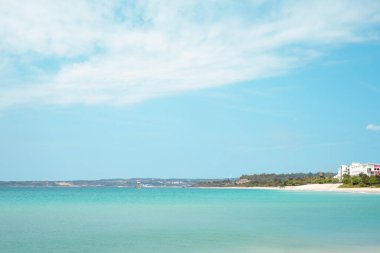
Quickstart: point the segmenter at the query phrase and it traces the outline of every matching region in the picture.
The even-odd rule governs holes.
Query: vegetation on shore
[[[193,185],[195,187],[277,187],[294,186],[310,184],[339,183],[338,179],[332,177],[335,175],[332,173],[302,173],[280,174],[264,174],[242,175],[239,179],[235,180],[219,180],[203,182]]]
[[[343,175],[342,182],[343,184],[339,187],[342,188],[351,188],[370,187],[380,187],[380,176],[369,176],[363,173],[362,173],[357,176],[353,176],[347,175],[348,174]]]

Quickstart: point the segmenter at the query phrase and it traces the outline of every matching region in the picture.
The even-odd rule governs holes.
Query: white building
[[[345,165],[341,165],[338,169],[338,174],[334,177],[337,178],[339,179],[340,182],[342,179],[344,174],[350,174],[349,170],[349,166]]]
[[[356,176],[362,173],[367,175],[369,176],[376,175],[374,176],[380,175],[380,166],[379,164],[369,163],[353,163],[349,166],[345,165],[341,165],[338,169],[338,174],[335,176],[340,180],[342,179],[344,174],[347,174],[351,176]]]

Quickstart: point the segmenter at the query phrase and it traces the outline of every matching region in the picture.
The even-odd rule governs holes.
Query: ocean
[[[139,189],[117,188],[0,188],[0,252],[9,253],[66,253],[70,252],[145,253],[172,253],[176,252],[219,253],[230,252],[246,253],[263,252],[268,253],[293,252],[380,252],[380,195],[327,192],[294,192],[267,190],[174,188],[147,188]]]

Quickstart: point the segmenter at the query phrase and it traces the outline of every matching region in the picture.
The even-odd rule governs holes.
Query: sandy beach
[[[380,188],[367,188],[369,187],[363,188],[340,188],[338,187],[342,184],[307,184],[309,185],[295,186],[289,186],[282,188],[281,189],[281,190],[294,191],[319,191],[340,192],[344,192],[361,193],[365,193],[380,194]]]
[[[205,187],[207,188],[224,189],[228,188],[229,189],[249,189],[253,190],[257,189],[270,190],[295,191],[304,191],[327,192],[346,192],[351,193],[374,194],[380,194],[380,188],[340,188],[338,187],[342,184],[310,184],[306,185],[297,186],[275,187]]]

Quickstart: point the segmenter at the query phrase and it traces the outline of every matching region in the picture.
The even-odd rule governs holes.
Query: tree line
[[[320,172],[318,173],[299,173],[277,174],[261,174],[243,175],[239,178],[234,180],[229,179],[221,180],[216,180],[199,183],[194,185],[194,187],[233,187],[231,186],[240,187],[255,187],[259,186],[264,187],[277,187],[294,186],[310,184],[338,183],[339,183],[338,179],[334,178],[335,173],[325,172]]]
[[[362,173],[357,176],[352,176],[345,174],[343,176],[342,181],[343,185],[340,187],[380,187],[380,175],[376,176],[373,175],[369,176],[363,173]]]

